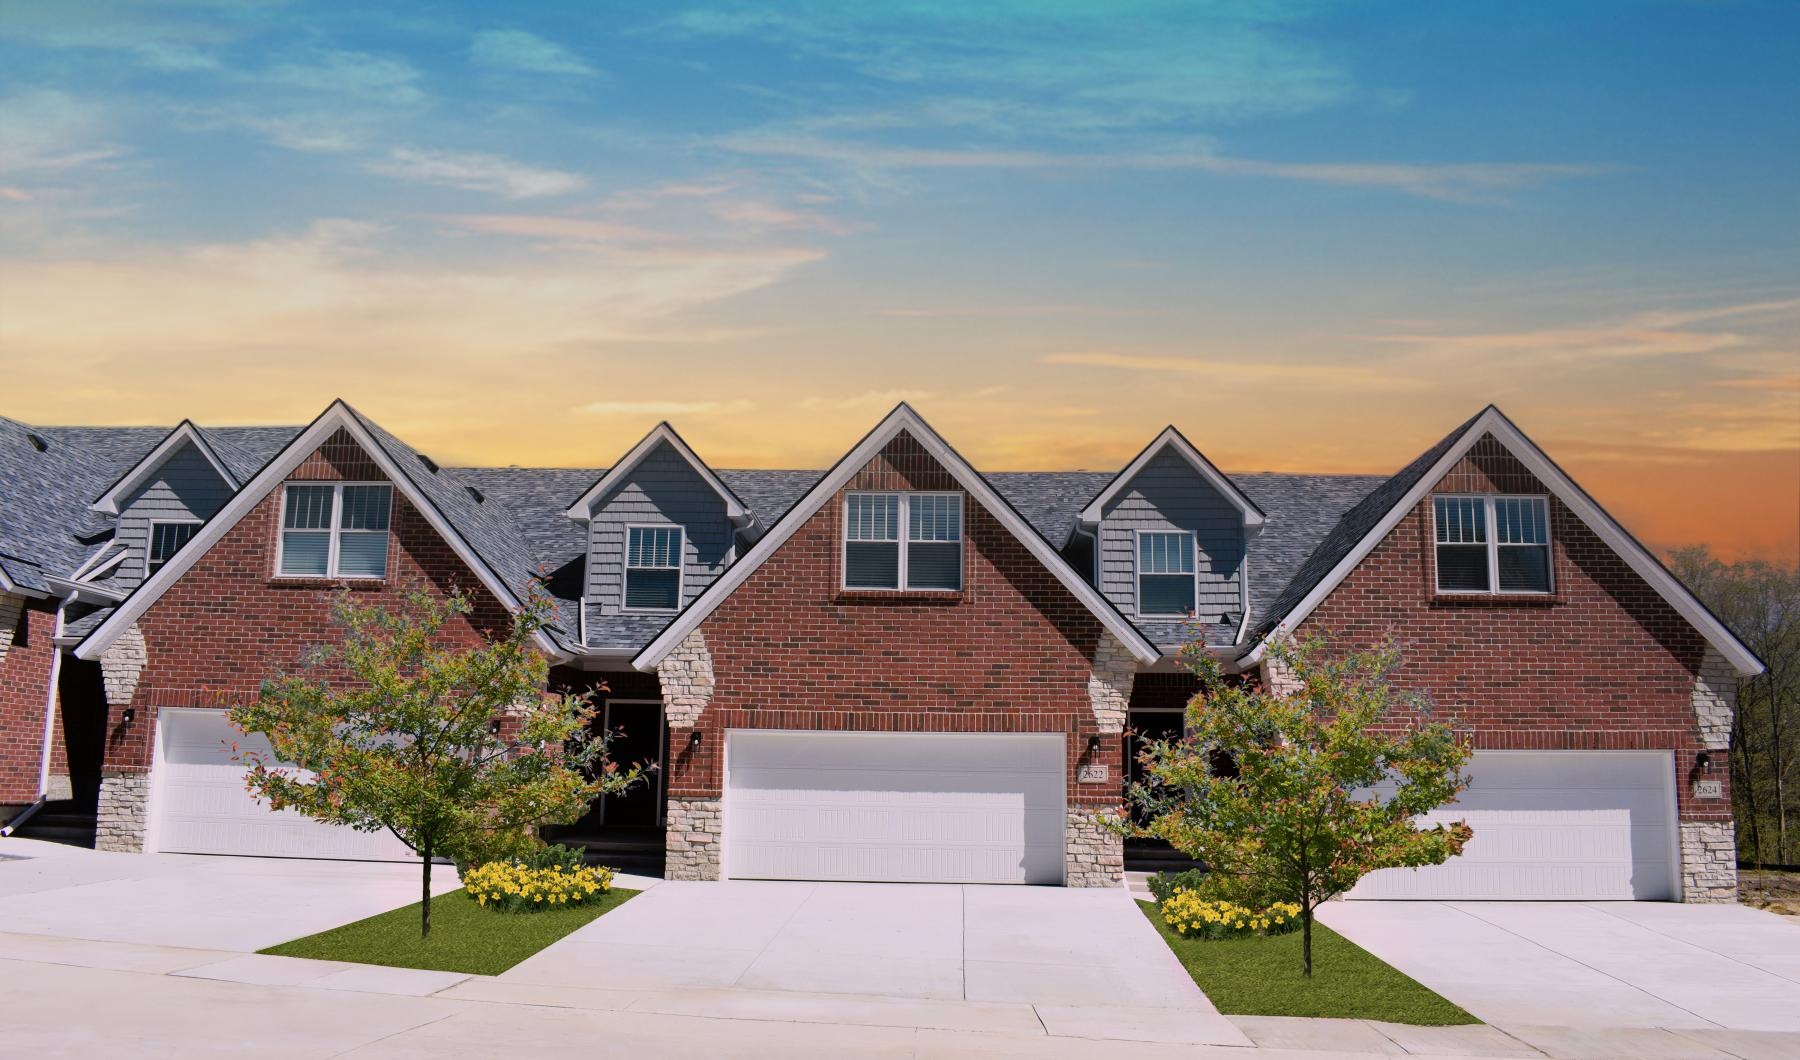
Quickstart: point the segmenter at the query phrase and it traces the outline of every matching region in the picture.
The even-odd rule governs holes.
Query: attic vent
[[[429,470],[434,475],[438,473],[440,469],[438,465],[429,457],[422,453],[417,455],[419,462]]]
[[[26,437],[37,452],[46,452],[49,446],[46,439],[35,433],[27,432]]]
[[[467,493],[474,499],[476,503],[485,503],[485,498],[483,493],[473,486],[464,486]]]

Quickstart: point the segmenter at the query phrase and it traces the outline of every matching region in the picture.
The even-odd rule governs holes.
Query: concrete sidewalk
[[[1249,1056],[1296,1060],[1410,1055],[1557,1058],[1689,1057],[1758,1060],[1800,1056],[1800,1034],[1727,1031],[1518,1027],[1415,1027],[1359,1021],[1233,1017],[1246,1042],[1238,1047],[1197,1042],[1176,1010],[1016,1004],[736,989],[599,989],[184,948],[0,933],[0,992],[9,999],[3,1040],[9,1053],[67,1057],[265,1055],[277,1057],[447,1058],[568,1052],[572,1042],[605,1041],[610,1048],[671,1057],[892,1057],[1143,1058],[1167,1060]]]

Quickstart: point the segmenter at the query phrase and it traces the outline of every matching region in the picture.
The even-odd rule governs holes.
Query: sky
[[[443,463],[604,466],[665,418],[714,466],[827,467],[898,400],[908,400],[981,469],[1117,468],[1170,422],[1226,470],[1392,472],[1489,402],[1496,403],[1645,542],[1795,562],[1800,538],[1800,4],[1742,2],[1277,3],[1254,0],[528,4],[0,2],[0,414],[35,423],[301,423],[340,395]]]

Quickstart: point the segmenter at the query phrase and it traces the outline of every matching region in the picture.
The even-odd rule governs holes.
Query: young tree
[[[1392,646],[1329,658],[1317,642],[1276,644],[1269,653],[1280,678],[1275,689],[1227,680],[1218,664],[1202,650],[1183,651],[1184,662],[1201,677],[1201,690],[1189,705],[1187,737],[1148,744],[1143,753],[1146,779],[1130,793],[1149,821],[1140,831],[1160,837],[1242,889],[1301,905],[1303,973],[1311,977],[1313,910],[1376,869],[1440,864],[1460,851],[1473,832],[1464,822],[1421,827],[1416,818],[1453,799],[1468,783],[1459,771],[1472,751],[1447,726],[1394,716],[1397,707],[1416,712],[1424,706],[1388,680],[1400,657]]]
[[[505,633],[472,647],[451,644],[446,627],[471,610],[468,599],[456,590],[441,598],[420,585],[403,591],[398,608],[363,603],[347,591],[337,598],[332,613],[344,632],[340,644],[319,646],[310,653],[308,675],[285,675],[264,683],[259,699],[230,711],[235,728],[267,736],[274,757],[246,752],[248,789],[276,810],[291,808],[318,820],[369,832],[386,829],[421,857],[421,934],[429,935],[432,859],[534,845],[531,826],[576,820],[596,795],[622,791],[638,780],[641,768],[620,769],[605,759],[605,737],[589,735],[592,710],[584,697],[545,694],[548,663],[533,639],[551,612],[548,598],[533,591]]]

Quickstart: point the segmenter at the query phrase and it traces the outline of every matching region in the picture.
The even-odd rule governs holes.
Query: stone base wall
[[[1091,810],[1071,809],[1067,815],[1065,846],[1065,886],[1086,888],[1119,886],[1123,880],[1124,838],[1099,822]]]
[[[667,800],[666,849],[665,877],[670,880],[707,881],[720,879],[722,840],[722,805],[719,799],[671,797]]]
[[[1735,903],[1738,899],[1735,836],[1731,822],[1681,822],[1680,827],[1681,857],[1684,901],[1690,903]]]
[[[108,776],[102,779],[98,805],[95,850],[131,853],[142,852],[147,831],[150,778],[148,774],[135,773]]]

